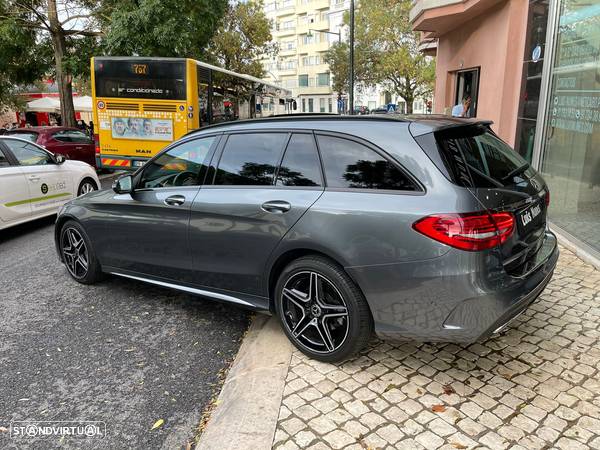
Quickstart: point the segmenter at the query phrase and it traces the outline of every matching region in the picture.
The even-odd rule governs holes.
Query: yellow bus
[[[168,144],[193,130],[212,123],[254,117],[265,109],[262,105],[284,104],[286,110],[291,109],[290,91],[260,79],[244,74],[240,74],[192,59],[174,58],[113,57],[93,57],[91,61],[91,78],[93,105],[94,134],[97,168],[135,170]]]

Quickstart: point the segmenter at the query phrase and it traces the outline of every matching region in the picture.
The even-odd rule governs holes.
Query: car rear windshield
[[[529,164],[509,146],[499,138],[485,125],[475,125],[447,129],[434,133],[436,146],[448,174],[454,183],[467,187],[493,188],[512,185],[516,176],[524,172],[529,168]]]
[[[10,132],[10,131],[5,134],[7,135],[11,135],[18,138],[30,141],[31,142],[36,142],[38,135],[37,133],[33,132]]]

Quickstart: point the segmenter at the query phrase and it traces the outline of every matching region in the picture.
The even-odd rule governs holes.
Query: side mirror
[[[113,183],[112,188],[117,194],[132,194],[134,190],[133,187],[133,177],[130,175],[124,175],[118,179]]]
[[[55,154],[54,157],[55,163],[59,165],[64,163],[66,159],[64,155],[60,154]]]

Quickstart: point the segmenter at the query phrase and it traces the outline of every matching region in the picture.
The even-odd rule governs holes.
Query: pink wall
[[[453,30],[439,37],[436,65],[435,112],[444,113],[447,108],[452,108],[454,101],[457,70],[480,67],[479,98],[477,109],[477,117],[494,121],[493,130],[510,144],[514,146],[526,31],[528,8],[528,2],[523,0],[506,0]]]

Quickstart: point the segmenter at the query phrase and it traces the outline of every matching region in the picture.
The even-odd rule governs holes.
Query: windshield
[[[510,147],[483,125],[465,127],[458,127],[434,133],[443,160],[454,182],[466,187],[503,187],[513,184],[515,177],[526,171],[529,167],[528,163]]]
[[[38,134],[34,132],[13,132],[9,131],[5,134],[7,135],[11,135],[18,138],[26,140],[32,142],[36,142],[37,140]]]

